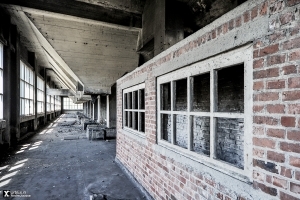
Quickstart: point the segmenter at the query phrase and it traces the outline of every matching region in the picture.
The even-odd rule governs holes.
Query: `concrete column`
[[[100,94],[97,99],[98,109],[98,114],[97,112],[98,116],[97,122],[100,123],[101,119],[101,107],[100,103],[101,105]]]
[[[106,123],[106,125],[109,129],[110,125],[110,119],[109,104],[109,95],[107,95],[106,98],[106,120],[107,118]]]
[[[95,113],[94,109],[95,109],[93,102],[92,105],[92,117],[93,121],[95,118],[94,113]]]
[[[5,38],[7,38],[8,45],[4,47],[4,63],[3,75],[4,79],[3,84],[4,85],[3,90],[4,99],[3,100],[4,106],[3,104],[4,110],[4,120],[6,120],[6,127],[4,135],[4,142],[10,145],[16,144],[17,141],[20,137],[20,78],[19,80],[20,74],[20,39],[19,34],[15,25],[10,25],[10,19],[6,19],[8,21],[4,20],[5,26]]]
[[[155,0],[155,16],[160,16],[154,18],[154,57],[163,51],[164,51],[165,47],[165,32],[166,6],[166,0]]]

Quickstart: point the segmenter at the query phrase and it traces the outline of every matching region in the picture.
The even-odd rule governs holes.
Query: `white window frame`
[[[38,76],[37,77],[37,113],[40,114],[44,113],[44,80]]]
[[[34,70],[33,70],[22,61],[20,61],[20,115],[23,116],[31,116],[35,114],[34,101],[35,103],[35,95],[34,93],[35,89],[34,74]]]
[[[3,49],[3,45],[4,44],[0,43],[0,120],[4,119],[3,118],[3,57],[4,55],[3,52],[4,54]]]
[[[138,118],[140,115],[140,113],[144,113],[144,117],[145,117],[144,121],[144,125],[146,123],[145,110],[146,103],[144,98],[144,109],[142,109],[140,108],[141,104],[140,94],[140,90],[144,90],[144,96],[145,94],[145,83],[141,83],[143,84],[136,85],[129,88],[123,90],[123,129],[130,132],[140,135],[145,136],[145,132],[142,132],[141,129],[141,122],[140,120],[136,120],[138,121],[138,130],[128,127],[129,126],[125,124],[125,118],[126,112],[128,112],[127,115],[128,114],[126,118],[129,120],[129,112],[136,112],[138,113]],[[125,94],[130,93],[131,91],[132,95],[131,108],[129,109],[125,109]],[[138,93],[138,108],[136,109],[132,109],[134,103],[133,92],[137,91]],[[134,122],[134,115],[132,115],[132,125]],[[129,98],[127,95],[127,103],[129,103]],[[133,128],[133,125],[132,126]],[[144,128],[145,130],[145,127]]]
[[[55,96],[55,111],[59,111],[61,108],[61,103],[60,96]]]
[[[74,104],[71,98],[67,97],[63,97],[63,110],[83,110],[83,104]]]
[[[204,61],[191,65],[170,73],[157,77],[157,122],[158,144],[164,147],[186,156],[192,159],[230,175],[240,180],[248,182],[252,182],[252,120],[253,113],[252,109],[253,101],[252,97],[253,93],[252,87],[253,83],[253,49],[250,45],[216,56]],[[216,79],[215,70],[236,65],[238,64],[244,64],[244,113],[226,113],[213,111],[215,110],[215,101],[214,99]],[[216,118],[244,118],[244,169],[241,169],[221,160],[216,160],[215,127]],[[186,149],[175,145],[174,131],[172,126],[171,130],[172,134],[171,139],[171,143],[162,139],[161,128],[161,114],[182,115],[187,116],[188,120],[188,148]],[[191,82],[190,80],[192,76],[208,73],[210,73],[210,112],[192,112],[190,95]],[[210,117],[210,155],[206,156],[192,151],[192,143],[191,116],[197,116]],[[174,105],[174,90],[172,93],[173,82],[187,77],[187,111],[173,111]],[[161,110],[161,84],[172,82],[171,83],[171,111],[165,111]],[[172,125],[174,120],[171,116],[171,123]]]

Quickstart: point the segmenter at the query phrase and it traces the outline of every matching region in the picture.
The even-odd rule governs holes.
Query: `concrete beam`
[[[62,96],[68,97],[67,96],[75,95],[68,89],[54,89],[48,88],[47,91],[47,95],[51,95]]]

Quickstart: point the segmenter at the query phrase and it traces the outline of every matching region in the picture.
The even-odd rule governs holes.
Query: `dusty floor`
[[[116,142],[114,139],[107,141],[100,140],[92,141],[85,139],[85,135],[76,119],[76,115],[63,115],[52,123],[45,129],[31,138],[19,145],[17,149],[9,154],[5,160],[0,165],[0,199],[8,199],[3,197],[3,190],[26,192],[27,195],[31,195],[31,198],[11,198],[14,199],[53,200],[69,199],[72,200],[80,199],[89,200],[91,194],[98,194],[98,197],[93,199],[144,199],[144,195],[139,192],[115,162],[115,150]],[[64,140],[64,136],[79,136],[79,140]]]

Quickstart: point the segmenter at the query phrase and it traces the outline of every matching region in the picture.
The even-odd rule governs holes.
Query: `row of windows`
[[[161,76],[157,78],[157,130],[158,144],[195,158],[210,163],[210,166],[217,167],[225,172],[229,170],[232,172],[237,173],[237,177],[246,178],[251,177],[251,158],[245,155],[250,155],[251,148],[248,141],[251,141],[251,101],[252,97],[251,90],[251,55],[251,50],[245,48],[243,51],[237,50],[231,52],[181,69]],[[123,124],[124,130],[144,135],[145,129],[145,83],[122,90],[123,92]]]
[[[74,104],[72,100],[73,99],[67,98],[63,98],[63,109],[66,110],[82,110],[83,108],[83,104]]]

